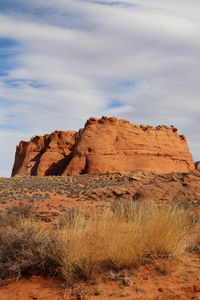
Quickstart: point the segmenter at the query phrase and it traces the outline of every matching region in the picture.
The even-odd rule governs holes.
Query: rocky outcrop
[[[43,136],[36,136],[32,138],[29,142],[21,141],[17,147],[15,157],[15,161],[12,172],[12,176],[17,176],[15,175],[24,176],[35,175],[39,176],[50,175],[60,175],[64,172],[66,167],[71,159],[71,154],[75,143],[75,139],[76,131],[56,131],[51,134],[47,134]]]
[[[122,172],[136,170],[140,169],[145,170],[151,170],[159,173],[180,172],[187,172],[194,169],[194,164],[184,135],[179,135],[176,128],[172,126],[155,126],[132,124],[128,121],[115,118],[102,117],[101,119],[91,118],[86,122],[85,127],[78,132],[70,131],[56,131],[49,135],[39,136],[35,136],[28,142],[21,141],[17,147],[12,176],[21,175],[19,176],[36,175],[40,176],[47,175],[62,175],[85,174]]]

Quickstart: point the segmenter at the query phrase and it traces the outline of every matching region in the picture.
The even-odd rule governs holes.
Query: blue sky
[[[156,125],[163,124],[177,126],[180,132],[186,135],[195,160],[200,160],[199,118],[200,114],[200,87],[199,83],[200,73],[200,22],[199,18],[200,4],[199,0],[175,0],[171,1],[157,0],[66,0],[0,0],[0,136],[1,140],[0,155],[0,176],[10,176],[16,146],[20,140],[29,140],[34,134],[43,134],[58,129],[66,130],[82,128],[86,119],[92,116],[98,117],[105,115],[129,119],[131,122]]]

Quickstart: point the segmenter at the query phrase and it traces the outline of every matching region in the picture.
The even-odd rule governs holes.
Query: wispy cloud
[[[4,141],[4,147],[0,153],[0,169],[3,175],[9,175],[14,157],[15,145],[19,140],[27,138],[34,134],[41,134],[57,129],[77,129],[82,126],[85,120],[90,116],[113,115],[129,119],[133,122],[158,124],[162,123],[173,124],[188,136],[195,159],[197,159],[200,147],[197,136],[200,108],[199,100],[200,88],[198,81],[200,70],[200,21],[198,15],[200,5],[196,0],[186,1],[173,0],[173,4],[159,0],[123,0],[119,1],[53,0],[2,0],[0,7],[0,127],[1,132],[0,136]]]

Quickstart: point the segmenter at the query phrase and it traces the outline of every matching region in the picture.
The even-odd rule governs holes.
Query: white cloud
[[[200,87],[198,81],[200,71],[200,21],[198,15],[200,5],[198,1],[173,0],[173,4],[160,0],[135,0],[108,1],[106,6],[104,1],[97,1],[102,4],[82,0],[47,0],[14,1],[28,9],[17,13],[11,9],[0,15],[0,36],[17,41],[17,51],[12,69],[8,71],[8,75],[0,78],[0,99],[4,99],[4,104],[1,108],[0,117],[0,125],[4,125],[1,131],[5,149],[0,151],[0,165],[5,164],[0,170],[6,169],[5,162],[5,155],[10,170],[11,162],[14,158],[13,151],[15,144],[25,136],[49,132],[55,129],[77,129],[83,126],[85,119],[91,116],[112,115],[128,118],[133,122],[158,124],[160,123],[173,124],[188,136],[192,150],[197,160],[200,147],[196,133],[199,120],[200,107],[199,102]],[[109,107],[111,99],[119,99],[124,105],[117,107]],[[12,137],[14,133],[6,128],[13,127],[18,128],[17,139]],[[3,171],[2,175],[11,173],[7,171]],[[36,9],[41,14],[33,14]],[[5,101],[9,101],[9,106],[5,106]],[[9,130],[9,139],[5,138]]]

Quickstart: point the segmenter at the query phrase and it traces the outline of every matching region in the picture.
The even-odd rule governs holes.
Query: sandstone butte
[[[15,160],[12,172],[12,176],[27,176],[34,175],[38,176],[57,175],[68,175],[121,172],[137,170],[148,170],[160,173],[181,172],[187,172],[194,169],[194,163],[184,135],[179,135],[176,128],[172,126],[154,126],[145,125],[131,124],[128,120],[118,119],[114,117],[103,117],[99,119],[91,118],[86,122],[85,127],[77,132],[73,131],[54,131],[53,133],[42,136],[33,136],[29,142],[21,141],[17,147],[16,151]]]

